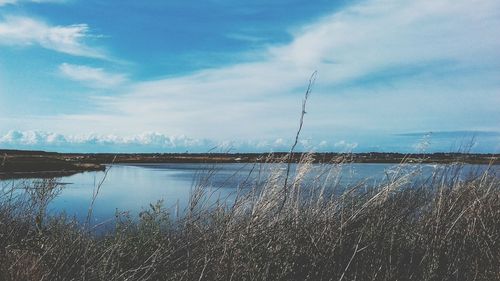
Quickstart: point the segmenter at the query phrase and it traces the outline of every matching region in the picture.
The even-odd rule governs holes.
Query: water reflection
[[[93,208],[93,219],[95,223],[114,218],[116,211],[129,211],[133,214],[137,214],[151,203],[163,200],[165,207],[170,209],[173,214],[176,209],[184,209],[187,205],[190,193],[194,186],[201,183],[208,187],[209,193],[212,192],[212,200],[219,198],[227,198],[232,199],[238,187],[245,188],[252,188],[266,181],[270,173],[286,169],[286,165],[268,164],[143,164],[139,165],[110,165],[106,178],[102,184]],[[326,184],[330,189],[334,186],[341,187],[362,181],[369,185],[373,185],[384,180],[398,172],[405,173],[393,164],[350,164],[341,166],[313,165],[304,180],[304,184],[315,182]],[[104,172],[88,172],[60,178],[59,183],[64,184],[64,188],[56,198],[50,202],[47,211],[50,215],[63,212],[82,221],[86,218],[92,198],[104,176]],[[418,170],[420,179],[424,179],[437,169],[445,167],[442,165],[423,165],[413,165],[406,168],[413,171]],[[19,185],[25,181],[22,180],[1,181],[3,188]],[[466,174],[476,169],[484,170],[487,166],[476,166],[468,165],[461,173]],[[292,171],[296,171],[296,165],[292,165]],[[498,166],[493,169],[498,172]]]

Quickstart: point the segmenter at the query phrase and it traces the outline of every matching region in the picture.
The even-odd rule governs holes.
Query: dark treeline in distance
[[[21,177],[36,177],[68,175],[85,171],[95,171],[104,170],[104,164],[119,163],[260,163],[278,160],[288,156],[288,152],[277,152],[269,154],[257,153],[62,153],[39,151],[7,150],[0,150],[0,178]],[[383,152],[355,153],[330,153],[312,153],[313,163],[337,163],[338,161],[354,163],[435,163],[439,164],[456,163],[480,164],[497,165],[500,154],[447,153],[410,154]],[[300,161],[302,153],[297,152],[292,154],[291,161],[295,163]]]

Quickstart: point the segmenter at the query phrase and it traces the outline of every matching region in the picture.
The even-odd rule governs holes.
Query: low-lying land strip
[[[105,164],[116,163],[238,163],[271,162],[286,156],[286,152],[279,152],[271,154],[255,153],[125,153],[121,154],[103,153],[60,153],[40,151],[0,150],[0,178],[29,177],[61,176],[87,171],[97,171],[105,169]],[[368,153],[313,153],[314,163],[334,163],[340,160],[356,163],[400,163],[404,162],[429,163],[438,163],[442,164],[458,162],[473,164],[498,164],[499,154],[442,153],[422,154],[412,154],[372,152]],[[300,162],[301,153],[293,153],[292,162]]]

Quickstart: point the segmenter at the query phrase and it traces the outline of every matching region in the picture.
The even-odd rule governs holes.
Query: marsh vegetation
[[[500,179],[491,169],[464,176],[460,165],[450,165],[422,179],[419,165],[403,163],[388,171],[385,180],[375,185],[371,182],[353,182],[348,188],[336,190],[339,173],[345,163],[340,159],[311,175],[313,159],[312,154],[304,154],[292,172],[286,170],[288,162],[286,156],[271,166],[273,170],[263,180],[239,189],[230,202],[221,198],[214,200],[206,184],[216,171],[209,171],[199,176],[183,216],[179,216],[166,209],[161,202],[153,203],[136,217],[119,211],[111,222],[114,228],[105,232],[99,231],[100,226],[79,222],[63,214],[47,215],[45,211],[48,201],[60,191],[55,180],[40,180],[22,195],[5,188],[0,195],[0,280],[500,280]]]

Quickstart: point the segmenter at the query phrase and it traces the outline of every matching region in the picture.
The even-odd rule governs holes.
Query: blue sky
[[[473,151],[498,153],[500,148],[500,38],[497,34],[500,23],[500,2],[493,0],[448,0],[426,1],[391,0],[327,1],[235,1],[221,0],[199,1],[141,1],[20,0],[0,0],[0,147],[62,151],[158,152],[207,151],[215,147],[220,150],[269,152],[286,150],[291,146],[298,123],[302,98],[310,75],[316,69],[319,75],[310,98],[300,143],[300,150],[329,151],[452,151],[471,146]]]

